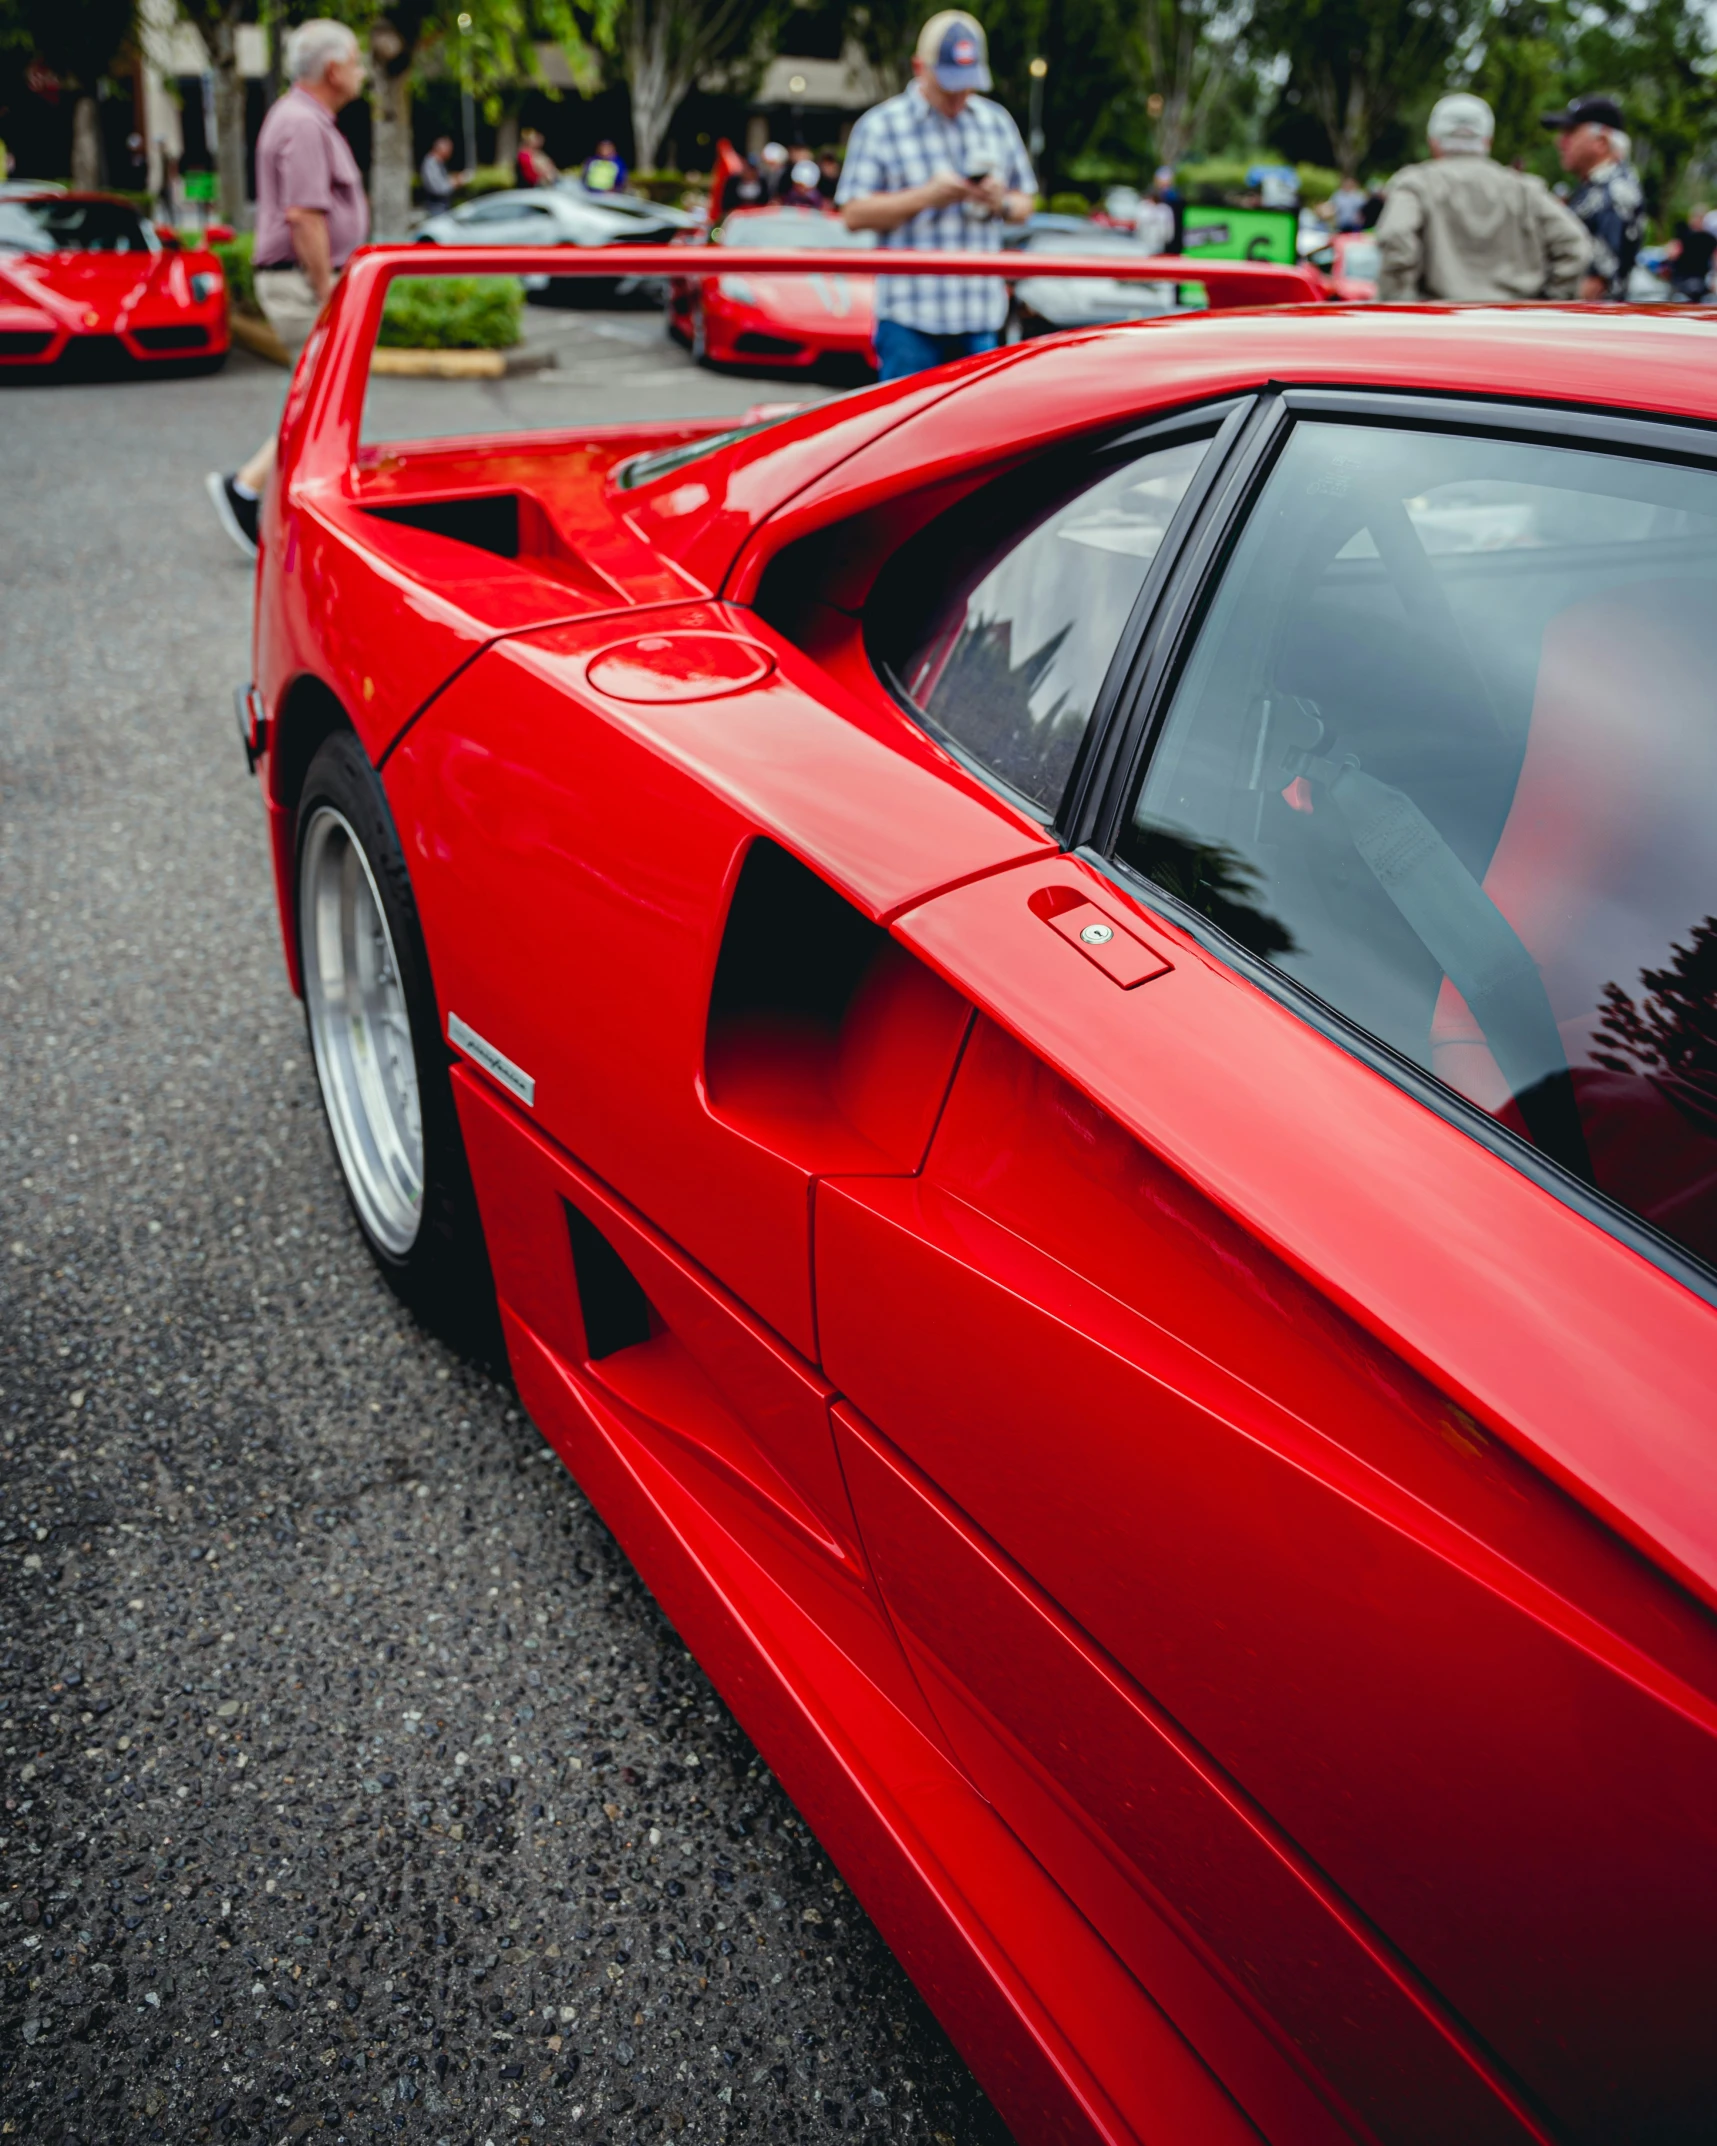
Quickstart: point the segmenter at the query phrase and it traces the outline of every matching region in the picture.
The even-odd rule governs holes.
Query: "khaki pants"
[[[256,270],[253,278],[259,304],[285,349],[289,364],[295,365],[321,310],[307,275],[300,268]]]

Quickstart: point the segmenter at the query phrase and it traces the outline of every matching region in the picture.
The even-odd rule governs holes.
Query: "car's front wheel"
[[[297,923],[308,1030],[324,1108],[350,1203],[379,1267],[397,1293],[431,1327],[459,1345],[492,1353],[495,1337],[492,1281],[460,1134],[432,980],[406,869],[380,783],[354,736],[340,731],[323,743],[309,769],[297,816]]]

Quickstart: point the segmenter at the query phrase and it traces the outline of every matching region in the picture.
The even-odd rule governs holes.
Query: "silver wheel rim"
[[[313,815],[303,843],[300,918],[304,986],[315,1060],[324,1103],[348,1186],[365,1228],[382,1249],[398,1257],[410,1251],[422,1223],[423,1149],[420,1099],[407,1007],[394,948],[368,859],[345,817],[324,804]]]

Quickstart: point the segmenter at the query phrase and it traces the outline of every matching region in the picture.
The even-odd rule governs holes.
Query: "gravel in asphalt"
[[[1006,2138],[992,2111],[792,1807],[504,1383],[425,1338],[379,1283],[344,1204],[278,942],[260,806],[233,737],[230,686],[247,672],[249,581],[203,499],[204,469],[237,461],[274,420],[281,374],[241,354],[214,380],[0,388],[0,1017],[0,2056],[0,2134],[33,2142],[358,2140],[797,2139],[835,2131],[963,2146]],[[566,415],[739,408],[778,389],[694,374],[636,314],[558,326],[573,359],[554,387],[392,384],[419,429],[466,429],[500,401]]]

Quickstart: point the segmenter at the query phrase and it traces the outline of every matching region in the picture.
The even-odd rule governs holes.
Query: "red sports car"
[[[284,937],[352,1205],[385,1273],[433,1317],[494,1294],[519,1390],[1025,2141],[1614,2142],[1706,2138],[1717,2098],[1717,790],[1709,624],[1717,598],[1717,324],[1592,309],[1215,311],[1063,335],[857,394],[746,433],[659,427],[359,449],[365,357],[398,251],[358,258],[295,382],[266,513],[246,746],[263,767]]]
[[[0,368],[123,368],[213,372],[224,364],[229,346],[225,279],[217,256],[162,232],[122,199],[97,193],[48,193],[0,200]]]
[[[678,277],[669,282],[667,332],[687,347],[699,363],[800,371],[831,361],[852,368],[872,369],[873,306],[869,276],[841,273],[759,274],[737,261],[732,270],[706,278]],[[784,206],[735,209],[706,241],[735,249],[868,250],[876,244],[873,232],[849,232],[833,212]]]
[[[1303,258],[1317,271],[1330,299],[1351,303],[1369,303],[1376,299],[1382,263],[1375,235],[1370,230],[1335,233]]]

